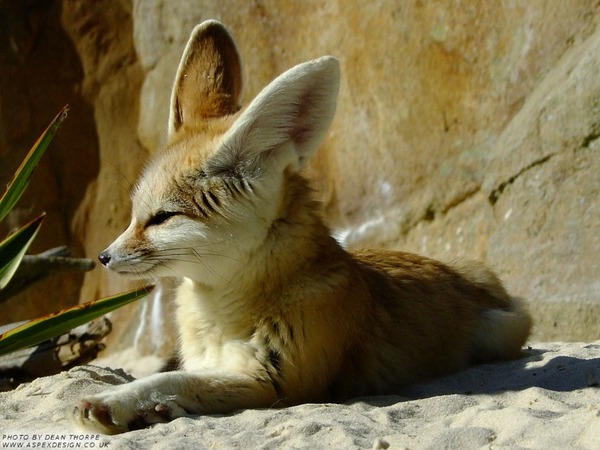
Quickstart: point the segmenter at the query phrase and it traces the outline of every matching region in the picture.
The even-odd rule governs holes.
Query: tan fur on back
[[[523,302],[511,297],[491,271],[479,263],[467,262],[453,267],[418,255],[382,250],[366,250],[350,253],[342,249],[323,222],[320,208],[302,171],[308,159],[316,151],[333,118],[339,83],[339,66],[333,57],[325,57],[295,66],[268,85],[247,108],[240,110],[241,66],[233,40],[222,25],[211,20],[195,28],[183,56],[174,86],[169,125],[170,139],[165,149],[148,165],[133,193],[132,224],[99,256],[105,267],[123,274],[147,278],[176,277],[182,280],[177,295],[181,370],[154,375],[80,401],[74,416],[82,426],[108,433],[125,431],[187,415],[225,413],[238,409],[292,405],[304,402],[341,401],[356,396],[394,392],[401,386],[465,368],[471,363],[517,357],[530,332],[531,320]]]

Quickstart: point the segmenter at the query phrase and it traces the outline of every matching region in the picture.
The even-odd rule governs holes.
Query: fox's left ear
[[[243,112],[223,138],[221,145],[213,156],[207,163],[207,171],[217,174],[230,173],[240,176],[289,169],[296,171],[300,170],[320,144],[333,119],[339,87],[339,62],[329,55],[321,58],[298,65],[279,76],[264,89]]]
[[[204,119],[223,116],[235,113],[239,110],[239,100],[242,88],[241,62],[234,40],[224,26],[216,20],[208,20],[194,28],[184,51],[176,76],[171,97],[169,124],[169,134],[171,135],[185,125],[193,125]]]

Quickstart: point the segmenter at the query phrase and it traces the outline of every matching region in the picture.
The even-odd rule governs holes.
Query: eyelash
[[[146,227],[150,226],[159,225],[165,222],[174,216],[178,215],[181,213],[170,211],[159,211],[147,222]]]

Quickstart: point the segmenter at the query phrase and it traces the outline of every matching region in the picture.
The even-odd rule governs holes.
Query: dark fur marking
[[[207,194],[208,197],[212,203],[213,207],[213,208],[217,208],[221,206],[221,204],[219,199],[215,194],[210,191],[208,191]]]
[[[160,372],[167,372],[180,370],[181,366],[181,360],[179,356],[172,356],[172,357],[168,359],[162,367],[161,366]]]
[[[269,351],[268,358],[270,364],[273,368],[275,370],[275,374],[272,374],[270,370],[268,370],[269,376],[273,387],[275,391],[278,398],[281,399],[285,398],[285,394],[278,380],[283,379],[281,371],[281,358],[280,353],[273,348],[269,347]]]
[[[193,202],[197,209],[198,213],[204,217],[204,218],[208,218],[210,216],[198,202],[195,197],[192,197]]]
[[[202,202],[205,207],[210,211],[215,212],[215,208],[214,207],[210,202],[206,194],[206,192],[202,191],[201,194]]]
[[[281,339],[281,335],[279,325],[274,319],[271,319],[270,323],[272,330],[273,334],[277,336],[280,340]]]
[[[224,179],[223,182],[224,187],[226,188],[229,193],[230,196],[235,199],[238,196],[239,192],[236,187],[230,180]]]
[[[281,377],[281,360],[280,353],[276,350],[272,348],[269,348],[269,352],[268,357],[269,362],[274,369],[278,377]]]

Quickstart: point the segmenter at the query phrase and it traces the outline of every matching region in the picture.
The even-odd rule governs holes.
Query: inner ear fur
[[[329,55],[300,64],[283,73],[264,88],[236,120],[223,137],[223,141],[217,151],[206,164],[206,169],[212,173],[229,173],[238,176],[254,175],[258,173],[290,171],[296,172],[302,169],[321,143],[332,121],[335,111],[340,79],[339,64],[337,60]]]
[[[215,20],[209,20],[195,27],[185,48],[176,76],[171,98],[169,125],[169,134],[173,134],[185,125],[193,125],[204,119],[226,116],[234,113],[240,109],[239,102],[242,89],[242,78],[240,57],[233,38],[222,24]]]

